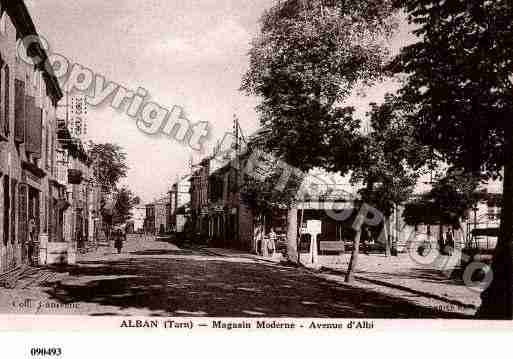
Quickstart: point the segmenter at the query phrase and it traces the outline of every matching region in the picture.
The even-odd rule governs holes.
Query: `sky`
[[[118,0],[114,1],[94,0],[25,0],[40,34],[50,42],[50,53],[60,53],[72,62],[86,66],[107,79],[134,90],[140,87],[147,89],[152,100],[165,107],[181,106],[191,122],[206,121],[210,123],[212,135],[201,154],[168,137],[143,134],[130,117],[105,105],[89,109],[87,117],[88,134],[85,138],[98,142],[112,142],[121,145],[127,151],[130,170],[123,181],[145,202],[151,201],[167,192],[177,177],[190,172],[190,160],[196,161],[210,153],[215,142],[232,129],[233,116],[236,114],[245,133],[250,134],[258,128],[258,117],[254,109],[259,101],[238,91],[242,77],[248,66],[248,54],[251,39],[258,33],[260,15],[276,1],[272,0]],[[367,91],[366,97],[353,96],[350,100],[360,114],[364,113],[369,102],[381,100],[386,92],[394,88],[393,84],[385,83]],[[411,41],[412,37],[404,23],[391,45],[394,51]]]

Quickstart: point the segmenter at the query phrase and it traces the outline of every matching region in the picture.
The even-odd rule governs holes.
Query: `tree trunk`
[[[443,238],[443,227],[442,220],[440,217],[439,229],[438,238],[434,239],[438,242],[436,243],[441,243],[441,239]],[[440,248],[440,253],[445,253],[445,248]],[[444,243],[443,245],[444,247],[447,246],[447,243]],[[446,239],[447,241],[447,238]]]
[[[393,218],[394,224],[393,222],[394,233],[392,245],[392,255],[397,257],[398,253],[398,246],[400,234],[399,228],[398,217],[399,216],[398,209],[398,205],[394,203]]]
[[[300,243],[299,245],[302,232],[304,216],[304,208],[301,209],[301,214],[298,227],[299,229],[299,230],[295,232],[298,233],[298,237],[296,241],[297,255],[297,261],[300,265],[301,263],[300,253],[299,251]]]
[[[503,191],[503,203],[501,211],[501,219],[499,236],[494,255],[492,267],[493,279],[490,285],[481,295],[482,303],[476,315],[479,319],[507,319],[511,320],[513,316],[513,247],[512,243],[513,227],[513,131],[511,122],[507,121],[505,136],[504,151],[505,157]]]
[[[298,263],[298,247],[297,238],[298,240],[297,231],[297,204],[292,204],[290,209],[288,210],[287,227],[287,256],[290,261],[294,263]]]
[[[348,269],[346,274],[345,281],[346,282],[348,283],[353,281],[354,279],[354,273],[357,265],[359,252],[359,248],[361,235],[361,225],[360,227],[359,225],[354,238],[354,247],[351,256]]]
[[[353,229],[356,231],[354,239],[354,247],[351,256],[347,272],[345,279],[345,282],[352,282],[354,278],[354,274],[358,260],[359,250],[361,235],[362,227],[364,220],[359,213],[361,208],[361,204],[359,205],[355,204],[355,208],[357,212],[353,225]],[[373,188],[374,181],[369,180],[366,187],[367,193],[371,193]]]
[[[391,250],[390,221],[390,217],[385,217],[385,221],[383,225],[384,238],[385,248],[385,257],[390,257],[391,255]]]

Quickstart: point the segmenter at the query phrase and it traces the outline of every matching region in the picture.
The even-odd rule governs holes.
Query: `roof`
[[[168,203],[169,201],[169,197],[167,196],[165,196],[161,198],[153,201],[145,205],[146,206],[164,205]]]
[[[27,54],[31,57],[38,57],[41,61],[36,65],[43,73],[43,78],[53,102],[55,106],[57,103],[63,96],[59,83],[51,66],[44,66],[48,58],[48,56],[39,38],[34,24],[26,6],[23,0],[2,0],[2,6],[8,14],[16,29],[19,35],[19,37],[24,38],[31,35],[37,37],[36,41],[30,43],[27,49]]]

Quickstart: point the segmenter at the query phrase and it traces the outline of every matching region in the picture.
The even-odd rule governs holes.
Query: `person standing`
[[[114,236],[115,236],[114,241],[115,248],[117,249],[118,254],[120,254],[123,246],[123,242],[125,238],[125,234],[123,233],[121,229],[117,229]]]
[[[453,229],[448,229],[446,235],[446,251],[449,256],[452,256],[452,254],[454,250],[455,243],[454,240],[454,236],[452,230]]]
[[[276,242],[277,236],[273,228],[271,228],[269,234],[269,239],[267,243],[267,249],[269,256],[273,257],[275,250],[276,246]]]
[[[27,246],[27,252],[29,264],[32,266],[34,265],[34,255],[36,231],[36,225],[34,217],[31,217],[28,224],[28,230],[29,236]]]
[[[442,254],[442,255],[446,253],[447,238],[445,233],[442,229],[439,235],[438,245],[440,254]]]

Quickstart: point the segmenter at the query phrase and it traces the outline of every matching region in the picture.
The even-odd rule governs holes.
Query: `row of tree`
[[[443,1],[429,0],[283,0],[263,14],[260,35],[254,40],[250,54],[250,68],[243,78],[241,90],[260,98],[259,112],[267,150],[279,155],[286,162],[305,171],[318,167],[342,173],[352,173],[352,181],[363,183],[362,200],[381,210],[387,221],[395,205],[408,199],[424,169],[432,167],[441,162],[448,164],[449,170],[434,187],[431,196],[439,194],[461,201],[444,204],[449,212],[469,205],[480,181],[502,177],[504,185],[500,234],[493,262],[493,283],[482,295],[482,305],[478,313],[481,318],[511,318],[513,305],[513,256],[512,240],[513,220],[513,125],[512,121],[513,99],[513,4],[505,0]],[[371,131],[362,134],[360,120],[345,102],[355,90],[393,76],[401,83],[400,91],[387,95],[382,105],[372,104],[366,119]],[[403,48],[398,56],[390,57],[387,44],[404,16],[415,29],[416,41]],[[289,229],[291,260],[295,257],[297,228]],[[297,220],[293,204],[288,220],[294,228]]]

